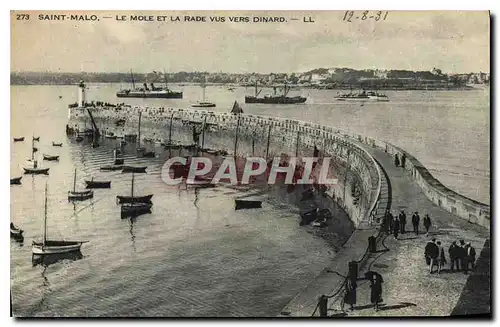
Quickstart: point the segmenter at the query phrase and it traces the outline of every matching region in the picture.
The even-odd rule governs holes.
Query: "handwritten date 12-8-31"
[[[373,20],[377,21],[382,20],[386,20],[388,15],[388,11],[367,11],[369,10],[361,12],[350,11],[346,11],[343,17],[343,21],[352,22],[355,20]]]

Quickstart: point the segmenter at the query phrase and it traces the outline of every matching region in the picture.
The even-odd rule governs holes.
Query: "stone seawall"
[[[301,121],[243,114],[238,115],[199,110],[164,108],[142,108],[141,131],[141,138],[145,137],[166,140],[171,139],[187,144],[192,143],[192,125],[198,125],[198,131],[202,130],[202,123],[206,126],[204,135],[200,136],[200,145],[206,148],[224,149],[231,153],[235,152],[236,135],[238,135],[236,154],[240,156],[258,156],[271,157],[286,154],[292,156],[311,156],[315,145],[320,151],[320,156],[332,156],[331,167],[340,183],[329,188],[327,193],[338,205],[344,209],[356,226],[375,217],[380,218],[386,208],[378,210],[377,205],[380,192],[380,182],[381,174],[378,166],[367,151],[332,128]],[[138,128],[138,108],[128,107],[103,109],[90,107],[89,109],[101,133],[111,132],[120,135],[132,133],[137,134]],[[69,126],[81,129],[92,127],[87,109],[75,108],[70,110]],[[357,200],[353,195],[354,188],[362,193]],[[124,126],[116,126],[116,122],[121,119],[125,121]]]

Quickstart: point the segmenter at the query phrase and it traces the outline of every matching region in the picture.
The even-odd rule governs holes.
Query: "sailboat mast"
[[[135,82],[134,77],[131,69],[130,71],[132,80],[133,88],[134,90],[135,88]]]
[[[165,88],[166,90],[168,88],[167,81],[167,76],[164,68],[163,70],[164,74]]]
[[[74,185],[73,192],[77,191],[76,190],[76,169],[75,167],[74,178]]]
[[[258,95],[258,93],[257,80],[255,82],[255,97],[259,96]]]
[[[47,235],[47,184],[46,182],[45,193],[45,199],[44,216],[44,221],[43,238],[43,244],[45,247]]]
[[[34,160],[34,134],[32,137],[32,160]]]
[[[136,174],[132,173],[132,178],[131,191],[131,195],[133,198],[134,192],[134,183],[135,175]]]
[[[141,138],[141,122],[142,112],[143,111],[139,110],[138,127],[138,143],[137,148],[140,148]]]

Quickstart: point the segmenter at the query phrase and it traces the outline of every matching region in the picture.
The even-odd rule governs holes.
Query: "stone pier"
[[[413,156],[392,144],[328,126],[283,118],[172,108],[142,108],[141,136],[145,137],[166,140],[170,138],[188,144],[193,142],[191,132],[194,125],[200,132],[204,125],[204,148],[224,149],[239,156],[262,156],[271,157],[286,154],[292,156],[311,156],[315,145],[323,156],[329,156],[334,159],[331,164],[340,182],[328,188],[327,195],[349,216],[356,229],[328,266],[283,309],[280,317],[301,317],[318,316],[317,304],[319,295],[329,295],[329,317],[352,316],[437,316],[450,315],[457,304],[469,276],[462,273],[452,273],[445,269],[440,275],[429,274],[423,254],[425,245],[432,237],[440,240],[447,251],[452,241],[464,240],[476,248],[476,254],[481,253],[486,240],[490,238],[490,207],[461,195],[445,187]],[[345,312],[339,311],[349,261],[358,261],[359,277],[369,270],[376,271],[383,275],[383,304],[377,313],[371,305],[369,283],[363,279],[358,282],[357,301],[354,311]],[[102,134],[109,132],[120,134],[137,132],[138,108],[123,106],[118,108],[94,107],[90,109]],[[407,232],[397,239],[380,231],[380,224],[387,208],[397,213],[403,208],[407,215]],[[412,233],[411,216],[415,210],[419,212],[422,224],[423,216],[428,212],[433,222],[429,235]],[[70,112],[69,126],[80,128],[91,127],[90,117],[83,108],[72,108]],[[368,239],[371,235],[376,237],[379,251],[373,254],[368,252]],[[394,155],[406,156],[405,167],[395,167]],[[490,313],[490,308],[483,302],[470,312]],[[117,126],[117,120],[125,120],[125,126]],[[359,195],[353,196],[353,189],[361,190]],[[468,312],[464,306],[461,300],[461,312]],[[469,294],[473,294],[475,289],[468,287]]]

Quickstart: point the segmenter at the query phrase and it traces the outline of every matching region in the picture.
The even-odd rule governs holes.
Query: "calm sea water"
[[[134,159],[126,153],[126,162],[148,165],[148,174],[136,174],[137,193],[154,193],[153,213],[133,220],[121,220],[114,196],[130,192],[130,175],[117,172],[99,172],[99,166],[110,163],[112,144],[106,143],[96,149],[84,144],[75,144],[66,138],[67,104],[76,100],[77,91],[74,86],[12,86],[11,91],[11,136],[26,136],[27,142],[11,144],[11,177],[19,176],[26,158],[30,156],[30,135],[40,136],[39,152],[60,155],[59,163],[43,162],[51,170],[49,176],[24,176],[20,186],[11,186],[11,221],[25,229],[25,244],[11,243],[11,282],[14,315],[19,316],[273,316],[321,270],[334,254],[323,239],[315,237],[299,227],[293,207],[266,205],[260,210],[234,212],[233,198],[238,192],[226,188],[175,190],[165,188],[158,173],[163,162],[159,159]],[[395,143],[415,155],[447,186],[474,199],[489,203],[489,92],[481,90],[466,92],[387,92],[392,102],[360,105],[332,102],[335,91],[309,90],[296,91],[311,96],[307,104],[294,106],[244,105],[243,97],[253,89],[238,88],[233,92],[218,86],[206,88],[207,99],[217,103],[215,110],[228,111],[235,99],[239,101],[245,112],[294,118],[330,124]],[[45,181],[49,183],[48,230],[51,237],[91,241],[82,246],[83,259],[76,261],[64,260],[45,267],[32,265],[30,241],[41,238]],[[74,205],[67,201],[67,191],[73,188],[73,170],[77,167],[77,186],[82,189],[87,178],[112,180],[112,190],[95,190],[94,199]],[[193,86],[183,86],[184,100],[140,99],[119,100],[134,104],[186,107],[201,98],[201,90]],[[91,84],[87,99],[118,103],[114,95],[119,85]],[[51,141],[63,142],[63,148],[51,147]]]

